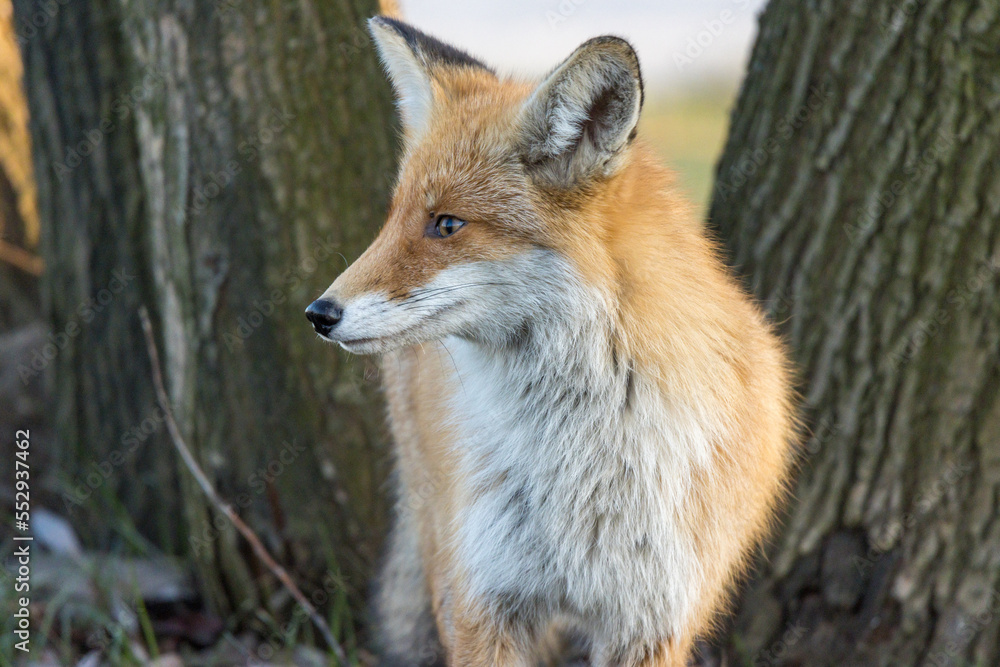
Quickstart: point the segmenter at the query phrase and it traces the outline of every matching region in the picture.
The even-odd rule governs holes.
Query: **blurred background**
[[[399,137],[391,96],[363,24],[377,9],[375,0],[194,0],[134,3],[117,0],[0,0],[0,541],[1,665],[326,665],[341,659],[262,559],[209,500],[180,461],[157,395],[139,309],[148,311],[168,397],[181,436],[214,486],[317,608],[351,665],[375,665],[365,608],[392,504],[386,480],[392,466],[379,393],[379,364],[318,344],[301,312],[376,235],[392,188]],[[647,95],[640,130],[676,174],[738,274],[775,321],[799,363],[805,445],[791,505],[718,634],[699,647],[699,665],[1000,665],[1000,142],[1000,4],[995,0],[876,0],[852,2],[777,0],[510,0],[506,2],[402,0],[404,19],[514,75],[540,77],[589,37],[612,32],[631,40],[642,60]],[[16,541],[33,535],[30,575],[31,651],[19,651]],[[15,457],[30,462],[30,522],[21,528]]]

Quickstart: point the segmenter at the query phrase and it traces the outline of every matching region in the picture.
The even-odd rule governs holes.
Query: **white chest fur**
[[[708,435],[691,411],[665,397],[654,382],[613,350],[611,320],[589,295],[567,304],[564,292],[550,322],[534,322],[521,341],[500,350],[453,337],[444,342],[455,360],[454,414],[467,501],[458,519],[458,552],[474,597],[502,602],[506,613],[567,614],[595,630],[633,638],[662,636],[663,631],[679,631],[699,593],[701,579],[692,539],[678,521],[690,496],[692,469],[708,460]]]

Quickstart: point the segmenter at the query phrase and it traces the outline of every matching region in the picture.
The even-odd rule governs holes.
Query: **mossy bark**
[[[55,354],[41,363],[53,389],[60,463],[67,485],[60,491],[86,540],[96,547],[151,542],[194,559],[204,591],[216,610],[254,612],[270,602],[271,583],[240,539],[211,509],[174,456],[155,401],[137,309],[144,304],[153,315],[174,412],[207,473],[284,562],[293,564],[312,588],[334,580],[345,585],[352,602],[361,602],[383,529],[385,442],[376,384],[360,363],[317,341],[302,310],[371,239],[382,221],[393,171],[395,135],[390,94],[365,33],[364,20],[377,11],[374,0],[332,0],[316,3],[221,0],[47,2],[15,0],[15,18],[20,22],[43,233],[46,311],[59,343]],[[126,514],[138,532],[122,526]]]
[[[740,273],[768,306],[797,356],[809,436],[785,524],[744,598],[726,650],[738,664],[827,665],[1000,665],[1000,99],[1000,1],[870,0],[859,2],[772,0],[765,11],[718,172],[711,214]]]

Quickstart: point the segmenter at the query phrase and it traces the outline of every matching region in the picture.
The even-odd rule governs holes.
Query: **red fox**
[[[398,100],[405,143],[387,222],[372,245],[305,311],[318,334],[352,353],[381,355],[391,431],[395,442],[397,510],[375,605],[384,663],[390,665],[535,666],[554,633],[572,638],[594,666],[684,666],[698,637],[710,631],[755,547],[768,531],[786,488],[797,439],[791,372],[785,351],[757,306],[730,276],[715,246],[666,171],[636,135],[644,91],[637,55],[626,40],[607,36],[588,40],[538,84],[506,78],[469,55],[392,18],[375,17],[368,24]]]

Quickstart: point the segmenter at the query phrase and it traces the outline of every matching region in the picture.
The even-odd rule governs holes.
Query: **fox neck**
[[[621,345],[615,325],[614,304],[609,295],[594,287],[584,284],[569,264],[550,255],[545,263],[548,269],[539,273],[537,259],[531,271],[526,271],[519,276],[524,290],[536,295],[537,303],[532,315],[524,319],[501,340],[467,340],[461,347],[461,356],[468,369],[458,368],[460,378],[467,381],[466,372],[487,373],[496,379],[505,378],[496,388],[523,401],[546,403],[557,402],[578,392],[586,392],[595,398],[599,395],[621,407],[626,398],[627,379],[632,371]]]
[[[550,276],[529,287],[544,293],[545,304],[519,335],[500,345],[455,338],[445,341],[455,363],[454,413],[459,436],[453,443],[472,502],[463,509],[459,539],[470,566],[469,590],[485,596],[491,591],[508,591],[527,609],[541,603],[540,612],[593,608],[601,600],[612,599],[624,584],[605,578],[593,564],[588,544],[607,556],[627,561],[619,551],[647,541],[652,546],[639,554],[651,562],[675,562],[677,575],[660,598],[646,602],[650,591],[638,590],[624,597],[643,601],[635,608],[654,609],[659,624],[673,628],[692,606],[688,590],[699,578],[688,542],[673,519],[691,496],[692,470],[705,446],[704,430],[690,412],[663,399],[658,388],[627,355],[615,318],[616,301],[578,279],[566,265],[559,281]],[[634,609],[616,608],[607,611],[629,636],[642,631],[643,622]],[[553,578],[578,583],[563,590],[550,586]],[[663,515],[648,510],[663,507]]]
[[[620,298],[623,291],[615,284],[598,285],[586,281],[570,262],[550,253],[542,271],[537,256],[517,272],[523,290],[534,295],[538,303],[531,316],[500,341],[452,337],[445,340],[455,372],[453,412],[464,425],[473,449],[479,442],[478,456],[499,458],[522,457],[527,462],[543,456],[554,462],[561,457],[609,456],[615,459],[670,461],[663,469],[675,470],[679,484],[669,494],[679,503],[686,492],[687,470],[711,465],[711,441],[720,435],[718,411],[710,402],[689,396],[678,381],[664,381],[677,372],[634,340],[637,336],[622,323],[623,314],[635,306]],[[637,282],[623,270],[618,280]]]

